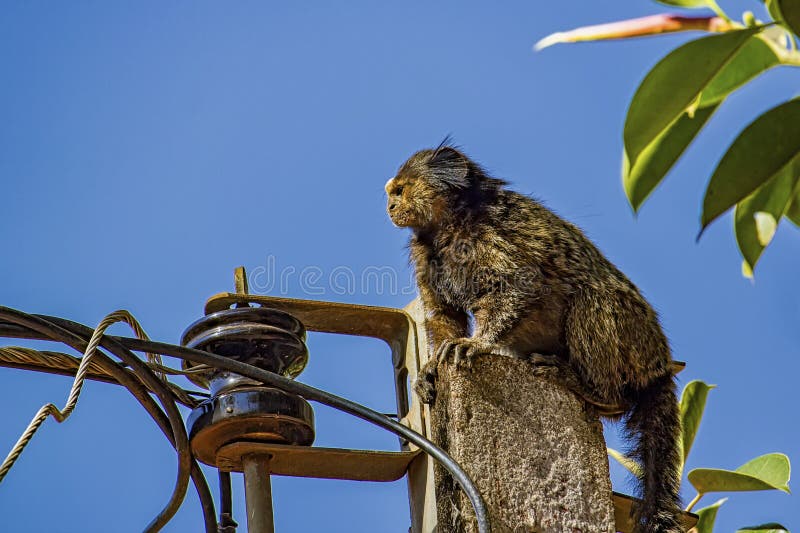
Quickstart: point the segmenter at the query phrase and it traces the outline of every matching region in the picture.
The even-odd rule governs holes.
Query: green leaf
[[[750,475],[758,478],[770,484],[774,487],[785,492],[789,493],[788,482],[790,478],[791,465],[788,456],[782,453],[769,453],[756,458],[748,462],[736,469],[737,472]]]
[[[795,99],[778,106],[764,113],[744,129],[732,144],[718,165],[708,185],[703,202],[703,211],[701,219],[702,231],[713,221],[730,208],[745,198],[762,185],[777,175],[788,165],[800,156],[800,99]]]
[[[644,149],[697,100],[701,93],[753,35],[762,28],[748,28],[723,33],[691,41],[673,51],[660,61],[646,76],[637,90],[629,106],[624,129],[624,140],[626,155],[631,165],[635,165],[637,159]]]
[[[705,407],[708,392],[716,386],[710,385],[698,380],[694,380],[687,384],[682,393],[680,404],[680,410],[682,430],[682,438],[683,460],[685,462],[691,448],[699,427]]]
[[[771,490],[780,490],[789,493],[788,483],[790,472],[790,464],[787,456],[779,453],[773,453],[760,456],[739,467],[734,471],[719,469],[695,469],[688,473],[688,479],[699,493]]]
[[[697,524],[695,525],[694,529],[698,533],[712,533],[718,510],[721,505],[727,501],[727,498],[723,498],[711,505],[696,511],[698,518]]]
[[[737,243],[752,276],[756,264],[763,251],[772,239],[780,221],[790,204],[800,170],[800,165],[794,164],[787,166],[776,176],[771,179],[746,198],[737,204],[734,216],[734,226]]]
[[[717,74],[703,91],[697,105],[701,107],[719,103],[731,93],[760,74],[781,63],[781,59],[772,41],[767,39],[765,35],[758,34],[745,41],[741,48],[725,67]]]
[[[783,22],[783,16],[780,10],[780,7],[777,0],[767,0],[765,3],[768,12],[775,22]]]
[[[693,118],[686,111],[669,127],[651,142],[640,154],[632,169],[626,156],[623,161],[623,186],[627,197],[633,209],[637,211],[652,192],[661,182],[672,167],[716,110],[719,105],[712,105],[695,111]]]
[[[607,453],[618,462],[632,474],[638,478],[642,476],[643,472],[642,467],[638,462],[611,448],[607,448]]]
[[[660,183],[726,97],[759,74],[781,63],[776,47],[769,41],[751,33],[759,29],[734,30],[735,37],[734,48],[731,56],[723,59],[714,69],[707,66],[704,48],[711,46],[714,50],[720,46],[716,41],[707,42],[723,35],[693,41],[674,51],[656,65],[641,84],[630,105],[625,128],[625,150],[623,156],[623,185],[631,206],[637,211],[649,195]],[[684,85],[683,80],[688,74],[703,71],[706,77],[702,80],[692,75],[694,86]]]
[[[767,523],[763,524],[754,526],[746,526],[737,530],[737,533],[789,533],[788,529],[782,525],[778,523]]]
[[[796,0],[772,0],[777,3],[778,9],[783,18],[783,22],[797,35],[800,35],[800,3]]]

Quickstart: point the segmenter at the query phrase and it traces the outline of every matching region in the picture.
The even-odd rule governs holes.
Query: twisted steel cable
[[[38,350],[19,346],[2,346],[0,350],[0,362],[13,365],[28,365],[33,367],[53,369],[56,373],[75,374],[81,363],[81,359],[62,352]],[[148,362],[147,365],[158,375],[163,377],[165,385],[169,387],[179,402],[188,407],[193,408],[197,406],[199,401],[192,396],[207,396],[207,393],[186,390],[167,380],[166,375],[189,375],[207,371],[208,366],[200,365],[187,370],[177,369],[154,362]],[[89,363],[86,378],[118,383],[114,375],[106,369],[93,358]],[[129,372],[124,366],[119,365],[121,371]]]
[[[1,482],[44,421],[51,416],[60,423],[66,420],[75,409],[88,371],[103,335],[110,326],[118,322],[126,322],[131,328],[137,337],[146,341],[148,338],[134,317],[124,310],[120,310],[109,314],[96,327],[82,358],[65,405],[61,410],[52,403],[45,404],[38,411],[28,426],[0,466],[0,482]]]
[[[37,350],[29,348],[17,346],[5,346],[0,348],[0,360],[7,363],[20,364],[28,364],[36,366],[42,366],[59,370],[76,370],[79,368],[81,359],[61,352]],[[88,369],[89,373],[111,377],[94,358],[90,361]]]

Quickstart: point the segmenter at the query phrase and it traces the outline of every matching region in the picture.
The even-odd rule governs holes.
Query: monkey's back
[[[637,390],[669,371],[670,350],[655,312],[633,283],[603,255],[578,227],[563,219],[537,201],[513,191],[501,190],[490,203],[448,227],[440,228],[430,241],[420,234],[411,241],[412,256],[432,289],[445,303],[476,314],[481,307],[507,305],[511,301],[520,311],[521,319],[504,337],[501,344],[516,354],[547,351],[567,357],[600,402],[626,402],[627,389]]]
[[[569,357],[590,388],[594,389],[604,401],[625,401],[628,393],[646,387],[652,380],[670,374],[670,350],[656,313],[634,284],[588,239],[578,227],[563,219],[536,201],[517,193],[504,191],[498,198],[495,209],[487,211],[504,238],[515,243],[514,248],[520,251],[520,262],[537,263],[548,286],[560,289],[560,296],[567,300],[563,317],[563,338]],[[503,214],[508,218],[506,224],[497,224]],[[549,305],[547,298],[543,298],[539,305]]]

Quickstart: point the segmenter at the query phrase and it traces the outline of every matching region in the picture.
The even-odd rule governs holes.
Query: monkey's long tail
[[[635,533],[683,533],[679,517],[679,456],[678,439],[680,432],[680,420],[674,380],[670,374],[656,380],[640,393],[638,400],[625,422],[626,430],[631,441],[634,445],[630,455],[643,465],[642,490],[643,503],[634,509],[634,523],[637,524]]]

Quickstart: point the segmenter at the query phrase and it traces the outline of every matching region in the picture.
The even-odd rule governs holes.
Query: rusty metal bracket
[[[427,351],[424,333],[420,331],[423,315],[421,304],[416,300],[403,309],[277,297],[241,293],[220,293],[209,298],[205,307],[206,314],[241,306],[256,305],[284,311],[298,318],[309,331],[370,337],[385,340],[391,351],[398,416],[400,422],[430,439],[429,410],[415,396],[409,397],[407,382],[417,374]],[[302,476],[314,472],[322,477],[379,481],[391,481],[400,469],[408,475],[409,495],[411,504],[412,528],[414,532],[432,531],[436,523],[432,461],[414,445],[401,440],[401,451],[336,450],[314,447],[298,450],[250,443],[246,446],[252,454],[256,445],[272,455],[271,468],[274,474]],[[238,450],[244,443],[223,447],[216,460],[229,465],[231,470],[239,470]],[[339,465],[324,466],[325,461],[335,457]]]

